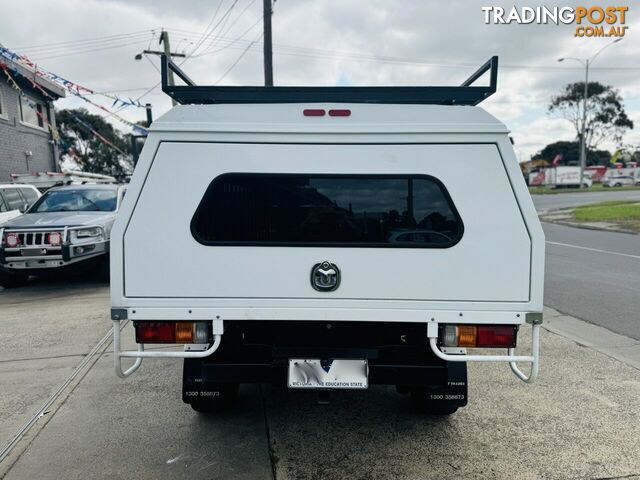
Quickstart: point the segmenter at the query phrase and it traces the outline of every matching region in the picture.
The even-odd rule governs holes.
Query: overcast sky
[[[489,5],[510,8],[514,3],[461,0],[276,0],[273,17],[274,77],[276,85],[457,85],[492,55],[500,55],[498,93],[482,105],[512,129],[517,154],[523,161],[552,141],[573,139],[575,135],[569,122],[549,117],[545,112],[550,97],[568,83],[584,79],[584,71],[577,62],[556,62],[558,57],[587,57],[612,40],[573,37],[574,25],[485,25],[481,6]],[[161,28],[169,30],[172,50],[193,54],[182,67],[199,84],[262,84],[262,0],[23,0],[3,3],[0,21],[0,43],[29,56],[44,68],[97,91],[116,92],[122,96],[137,98],[152,104],[156,118],[171,107],[168,99],[156,85],[160,80],[157,57],[134,61],[134,56],[145,48],[158,49],[158,35]],[[626,39],[612,46],[598,57],[590,78],[620,89],[627,111],[637,126],[623,141],[640,146],[640,18],[633,2],[628,2]],[[129,107],[120,113],[130,120],[143,120],[145,111]],[[57,102],[57,108],[87,106],[81,100],[71,98]],[[518,5],[537,6],[570,5],[574,4],[550,2],[514,2]],[[109,100],[96,94],[92,99],[110,107]],[[610,2],[581,2],[581,5],[610,5]],[[202,36],[208,29],[215,28],[210,36]],[[603,144],[604,148],[614,149],[614,144]]]

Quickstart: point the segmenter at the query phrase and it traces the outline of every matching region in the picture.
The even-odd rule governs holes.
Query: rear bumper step
[[[465,362],[456,362],[437,365],[390,365],[373,363],[369,365],[369,385],[395,385],[410,389],[418,388],[423,390],[435,401],[444,401],[459,407],[465,406],[468,400],[467,367]],[[270,364],[245,364],[211,363],[204,359],[185,359],[183,373],[183,401],[190,404],[194,399],[210,397],[223,384],[252,383],[257,384],[268,383],[285,388],[287,382],[287,367],[278,363]]]

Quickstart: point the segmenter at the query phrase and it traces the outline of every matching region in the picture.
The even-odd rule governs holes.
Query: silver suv
[[[90,261],[96,265],[100,278],[107,282],[109,278],[109,242],[111,229],[122,200],[125,190],[124,186],[86,184],[51,188],[27,210],[25,214],[6,223],[0,227],[0,286],[13,287],[24,284],[31,275]]]

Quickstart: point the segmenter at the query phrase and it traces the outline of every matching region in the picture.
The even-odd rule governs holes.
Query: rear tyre
[[[28,274],[20,273],[16,273],[3,270],[0,270],[0,286],[7,288],[15,288],[23,286],[27,283],[28,278]]]
[[[404,395],[409,394],[411,390],[409,386],[405,385],[395,385],[397,393]]]
[[[228,410],[235,404],[238,397],[239,384],[222,383],[224,384],[207,384],[206,391],[214,395],[201,398],[192,398],[189,402],[193,410],[200,413],[214,413]]]
[[[450,415],[456,412],[459,407],[459,403],[443,400],[432,400],[431,397],[430,389],[422,388],[418,387],[411,390],[411,400],[413,406],[417,411],[431,415],[442,416]]]

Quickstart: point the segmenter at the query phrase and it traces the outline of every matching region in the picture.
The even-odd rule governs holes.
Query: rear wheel
[[[207,396],[190,399],[189,403],[194,411],[201,413],[214,413],[230,409],[235,403],[238,396],[239,384],[225,383],[219,384],[207,384],[206,389]]]
[[[24,286],[27,282],[29,275],[21,272],[17,273],[11,272],[4,270],[0,270],[0,286],[7,288],[14,288]]]

